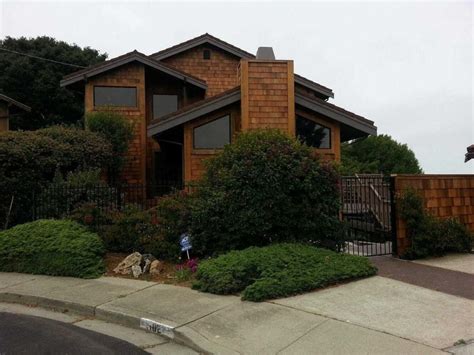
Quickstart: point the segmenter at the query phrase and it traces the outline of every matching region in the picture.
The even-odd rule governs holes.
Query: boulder
[[[140,266],[138,265],[133,265],[131,268],[133,276],[136,278],[137,278],[142,274],[142,270]]]
[[[157,259],[151,254],[143,254],[142,257],[142,262],[140,266],[142,267],[142,271],[143,273],[147,273],[149,271],[151,263]]]
[[[163,272],[164,268],[163,266],[163,262],[162,262],[158,260],[155,260],[151,262],[149,272],[153,275],[157,275]]]
[[[128,275],[132,273],[132,266],[136,266],[140,267],[140,272],[141,274],[141,269],[140,265],[142,261],[142,256],[139,252],[134,252],[126,257],[125,259],[121,261],[117,267],[113,270],[116,274],[117,273],[125,275]]]

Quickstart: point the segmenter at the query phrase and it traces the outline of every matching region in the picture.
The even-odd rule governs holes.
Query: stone
[[[134,252],[126,257],[125,259],[121,261],[117,267],[113,270],[116,273],[127,275],[132,273],[132,267],[135,266],[140,266],[142,260],[142,256],[139,252]],[[140,267],[140,271],[141,273],[141,269]]]
[[[151,274],[156,275],[162,273],[164,269],[163,266],[163,262],[162,262],[158,260],[155,260],[151,262],[149,271],[150,273]]]
[[[142,268],[138,265],[133,265],[131,268],[133,276],[136,278],[138,278],[142,273]]]
[[[143,273],[147,273],[149,270],[152,262],[156,260],[156,258],[151,254],[143,254],[142,257],[142,262],[140,266],[142,267],[142,271]]]

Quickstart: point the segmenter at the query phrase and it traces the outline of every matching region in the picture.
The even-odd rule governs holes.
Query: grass
[[[260,248],[254,247],[239,251],[233,251],[215,258],[201,262],[196,275],[197,281],[193,284],[193,288],[205,292],[220,294],[234,294],[241,293],[242,299],[256,302],[293,295],[309,291],[343,281],[370,276],[376,274],[376,269],[367,258],[338,253],[328,250],[301,244],[294,244],[284,243]]]
[[[72,221],[60,220],[40,220],[33,222],[19,225],[7,230],[0,232],[0,271],[50,275],[57,276],[70,276],[84,278],[95,278],[101,276],[105,270],[103,259],[104,249],[101,241],[98,235],[89,231],[84,227]]]

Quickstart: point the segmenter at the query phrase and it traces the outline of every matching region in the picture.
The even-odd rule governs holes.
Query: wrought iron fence
[[[103,184],[93,185],[73,186],[65,184],[51,185],[39,193],[34,193],[32,204],[32,220],[51,218],[63,218],[69,216],[80,208],[88,205],[97,213],[101,215],[115,211],[121,211],[127,206],[133,206],[137,209],[144,210],[151,208],[155,206],[158,198],[173,192],[185,189],[181,182],[170,182],[165,184],[138,185],[134,184],[125,185],[109,186]]]
[[[392,216],[392,211],[393,193],[390,178],[376,174],[367,174],[341,178],[341,210],[342,218],[348,226],[347,239],[345,243],[345,251],[352,254],[368,256],[392,254],[392,245],[393,235]]]

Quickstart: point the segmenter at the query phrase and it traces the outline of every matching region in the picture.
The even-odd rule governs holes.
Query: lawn
[[[218,294],[241,294],[243,300],[256,301],[261,301],[293,295],[328,286],[332,284],[369,276],[376,274],[376,269],[367,258],[339,253],[307,245],[299,244],[283,243],[260,248],[254,247],[239,251],[232,251],[216,258],[200,262],[193,287],[198,290]]]

